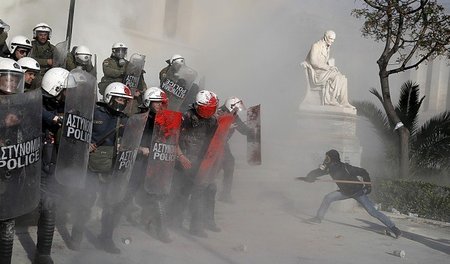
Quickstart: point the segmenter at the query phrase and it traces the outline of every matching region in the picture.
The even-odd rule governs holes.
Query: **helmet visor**
[[[23,73],[8,71],[0,71],[0,89],[3,93],[8,94],[24,93],[24,75]]]
[[[90,54],[84,54],[78,53],[76,56],[76,58],[77,62],[83,65],[88,65],[91,60],[92,55]]]
[[[114,48],[113,51],[113,53],[116,58],[123,59],[126,57],[127,53],[127,48]]]

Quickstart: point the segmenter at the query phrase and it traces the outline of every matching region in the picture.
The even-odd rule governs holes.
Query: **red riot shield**
[[[231,114],[225,114],[218,117],[218,126],[213,136],[203,159],[201,163],[197,174],[195,180],[196,185],[206,186],[213,181],[216,174],[216,166],[218,165],[217,161],[222,155],[225,142],[226,142],[230,127],[234,120],[234,116]]]
[[[260,111],[260,105],[255,105],[247,109],[247,125],[252,129],[253,133],[250,133],[247,137],[247,161],[249,165],[261,165],[262,161],[261,160],[261,134]]]
[[[154,127],[153,129],[152,142],[150,146],[150,152],[147,165],[144,187],[147,193],[154,194],[169,194],[176,157],[176,152],[180,131],[182,117],[182,113],[169,110],[164,110],[156,114]]]

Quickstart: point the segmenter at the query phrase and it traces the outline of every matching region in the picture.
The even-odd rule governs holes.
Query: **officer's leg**
[[[190,194],[191,194],[193,183],[188,174],[177,171],[178,172],[174,174],[172,187],[170,196],[170,200],[168,204],[168,213],[171,225],[176,228],[182,228],[182,224],[184,219],[184,212],[187,206]]]
[[[86,188],[78,190],[73,192],[73,197],[70,198],[75,202],[72,207],[73,211],[73,223],[70,242],[69,241],[68,247],[73,250],[79,250],[85,229],[85,225],[90,220],[91,210],[94,205],[97,198],[98,179],[96,175],[92,173],[88,173],[86,177]]]
[[[0,221],[0,264],[10,264],[11,262],[13,246],[15,229],[15,223],[14,219],[7,219],[9,220],[4,220]]]
[[[190,234],[201,237],[207,237],[207,233],[205,232],[203,223],[204,219],[205,191],[205,188],[200,186],[194,186],[191,196],[190,207],[191,215],[190,230]]]
[[[106,196],[110,183],[103,183],[101,187],[101,199],[103,202],[102,214],[101,219],[101,232],[98,237],[101,247],[107,252],[115,254],[120,254],[120,249],[116,247],[116,246],[113,240],[113,235],[115,228],[119,221],[121,216],[120,204],[121,203],[113,204],[107,201]]]
[[[117,208],[117,214],[126,216],[127,221],[134,225],[138,225],[138,221],[136,215],[140,208],[136,206],[134,202],[136,194],[137,194],[142,184],[143,186],[145,173],[144,174],[142,166],[136,167],[141,164],[136,161],[135,169],[133,170],[124,198]],[[118,220],[120,220],[120,216],[119,218]]]
[[[56,216],[55,211],[55,202],[53,196],[46,192],[41,192],[40,210],[40,214],[37,227],[37,237],[36,254],[34,263],[53,263],[53,262],[50,256],[54,233]]]
[[[229,147],[225,147],[224,150],[223,165],[223,181],[222,190],[221,194],[219,198],[220,201],[227,202],[231,203],[232,201],[231,195],[231,191],[234,173],[235,164],[235,160],[231,152]]]
[[[167,229],[166,204],[166,197],[163,195],[153,195],[151,204],[153,205],[152,207],[154,211],[152,213],[153,216],[151,222],[155,224],[156,230],[156,234],[159,240],[165,243],[170,243],[172,240],[169,233]]]
[[[39,218],[37,228],[37,237],[36,252],[34,262],[35,263],[49,264],[54,262],[51,258],[51,250],[55,226],[56,218],[55,194],[56,188],[54,176],[54,163],[51,162],[45,166],[41,178],[41,197],[39,207]],[[52,160],[56,160],[56,157],[51,159]]]
[[[205,220],[204,225],[205,223],[205,228],[214,232],[220,232],[221,230],[216,224],[214,215],[215,213],[215,201],[217,190],[217,186],[215,182],[214,182],[209,185],[208,186],[205,191],[205,195],[204,199],[205,205],[204,210],[205,208],[205,213],[204,218]]]

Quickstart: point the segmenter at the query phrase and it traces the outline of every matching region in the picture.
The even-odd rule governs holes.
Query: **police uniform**
[[[35,40],[33,40],[32,43],[32,49],[30,53],[30,57],[34,58],[39,64],[41,68],[41,72],[40,72],[42,76],[44,75],[46,71],[47,71],[54,66],[48,64],[48,59],[53,59],[56,48],[55,46],[48,41],[46,43],[42,44]]]
[[[119,59],[115,57],[111,56],[103,61],[103,71],[104,75],[98,85],[100,94],[103,95],[106,88],[110,83],[115,82],[119,82],[123,83],[124,79],[126,76],[126,71],[129,61],[125,60],[125,63],[122,67],[119,63]],[[144,79],[143,75],[144,71],[143,71],[139,79],[138,90],[143,91],[145,90],[147,86]]]
[[[106,103],[98,102],[94,112],[93,125],[91,137],[91,143],[97,144],[97,150],[90,153],[88,171],[86,179],[86,188],[76,194],[78,205],[72,230],[71,242],[69,246],[74,250],[78,250],[82,239],[86,224],[90,217],[91,210],[97,198],[97,192],[100,192],[100,199],[104,200],[108,186],[112,182],[110,178],[114,164],[117,147],[118,134],[122,134],[122,129],[118,129],[126,122],[127,118],[125,114],[115,111],[108,107]],[[102,225],[99,238],[112,241],[112,237],[115,224],[118,220],[114,214],[114,210],[113,206],[105,202],[103,206],[101,221]],[[102,153],[108,153],[104,158],[96,155],[102,155]],[[95,159],[102,159],[102,162],[94,162]]]

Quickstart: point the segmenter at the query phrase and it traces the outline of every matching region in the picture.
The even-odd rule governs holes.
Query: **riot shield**
[[[179,64],[181,65],[171,66],[168,70],[166,74],[166,78],[163,82],[161,87],[166,93],[168,97],[169,101],[168,109],[175,111],[179,111],[181,106],[183,102],[187,97],[188,93],[197,77],[197,72],[191,68],[185,65]]]
[[[122,82],[131,89],[133,97],[134,97],[138,88],[139,83],[141,75],[145,65],[145,55],[134,53],[131,57],[127,67],[125,76]],[[124,112],[129,115],[137,112],[137,107],[141,102],[133,98],[128,104]]]
[[[126,70],[126,74],[124,78],[123,83],[129,87],[132,91],[134,96],[134,93],[138,86],[140,77],[144,68],[145,62],[145,55],[143,55],[135,53],[130,58],[130,60]]]
[[[218,117],[218,125],[205,154],[201,163],[197,174],[195,180],[195,185],[205,186],[209,185],[214,179],[216,172],[218,163],[218,159],[222,156],[223,148],[226,141],[229,133],[229,129],[234,120],[234,116],[228,113]]]
[[[120,140],[113,170],[111,177],[111,181],[107,189],[106,200],[109,204],[115,204],[123,200],[125,195],[130,177],[133,169],[136,156],[141,140],[142,136],[148,116],[148,113],[133,114],[128,120],[125,126],[123,135]]]
[[[62,132],[59,145],[55,173],[57,181],[64,186],[83,188],[86,174],[89,155],[89,145],[91,136],[93,116],[95,104],[96,92],[96,78],[82,69],[76,68],[69,73],[76,80],[77,88],[66,89],[65,112],[63,121]]]
[[[178,144],[182,115],[181,113],[169,110],[164,110],[157,113],[153,130],[152,141],[150,147],[150,152],[148,160],[144,185],[146,192],[153,194],[169,194],[176,157],[176,151]]]
[[[14,218],[28,213],[37,207],[40,199],[41,148],[42,120],[42,98],[41,89],[37,89],[26,93],[0,96],[0,208],[0,220]]]
[[[262,161],[261,160],[261,134],[260,111],[260,105],[255,105],[247,109],[247,124],[252,130],[254,132],[247,136],[247,160],[248,164],[253,165],[261,165]]]
[[[66,68],[66,64],[67,54],[69,51],[69,41],[67,40],[64,41],[59,43],[55,45],[56,48],[53,55],[53,66],[51,67],[59,67]]]

